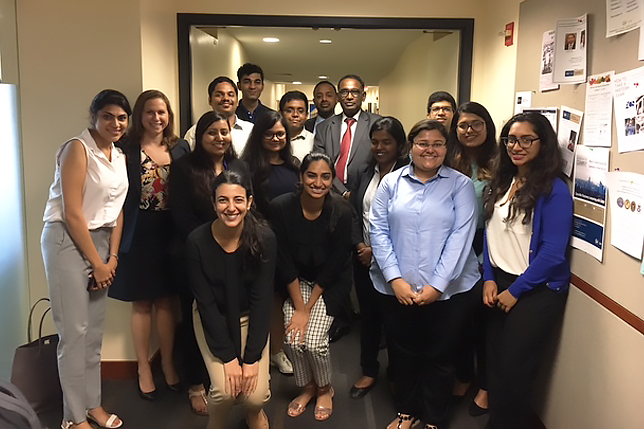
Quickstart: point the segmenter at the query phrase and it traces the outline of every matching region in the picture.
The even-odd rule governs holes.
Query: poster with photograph
[[[556,134],[558,128],[557,127],[558,115],[559,109],[555,107],[541,108],[525,108],[522,112],[527,113],[532,112],[541,114],[547,118],[551,124]]]
[[[642,16],[642,4],[641,0],[606,0],[606,38],[610,37],[630,31],[640,27]]]
[[[587,84],[585,105],[584,138],[584,145],[591,146],[610,147],[612,139],[612,116],[613,86],[614,70],[601,74],[590,76]]]
[[[587,29],[587,15],[585,14],[577,18],[558,20],[556,28],[555,49],[553,83],[581,83],[586,81],[586,51]]]
[[[606,214],[606,206],[607,188],[604,183],[605,175],[609,167],[609,148],[593,148],[582,145],[578,145],[576,149],[573,199],[574,203],[573,231],[572,236],[572,246],[585,252],[601,262],[603,254],[604,235]]]
[[[575,149],[579,138],[583,116],[583,112],[566,106],[561,106],[559,120],[558,139],[563,159],[563,172],[569,177],[571,177],[574,161]]]
[[[606,183],[608,187],[609,205],[611,212],[611,244],[624,252],[637,259],[641,259],[644,240],[644,211],[642,207],[644,203],[644,175],[627,172],[611,172],[606,174]]]
[[[543,33],[542,46],[542,54],[540,76],[540,85],[539,90],[542,92],[559,89],[559,84],[553,83],[553,75],[555,48],[555,30],[551,30]]]
[[[644,66],[622,73],[615,74],[613,79],[614,89],[614,103],[615,119],[618,143],[618,152],[621,153],[635,151],[644,149]]]
[[[531,107],[532,93],[531,91],[520,91],[515,93],[515,105],[514,114],[522,113],[525,108]]]

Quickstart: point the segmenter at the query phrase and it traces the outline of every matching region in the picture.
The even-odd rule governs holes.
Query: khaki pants
[[[209,421],[207,429],[225,429],[229,412],[233,405],[238,401],[242,403],[246,409],[252,412],[256,412],[268,402],[271,396],[269,381],[270,377],[269,340],[263,350],[259,363],[259,372],[256,390],[249,396],[240,396],[236,398],[225,392],[225,376],[224,363],[211,353],[205,339],[202,322],[195,302],[193,306],[193,315],[195,335],[209,375],[211,386],[208,395],[208,401]],[[241,331],[241,343],[242,353],[245,348],[248,334],[249,317],[245,316],[240,319]]]

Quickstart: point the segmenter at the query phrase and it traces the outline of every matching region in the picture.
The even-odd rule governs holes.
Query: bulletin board
[[[587,50],[587,76],[613,70],[618,73],[644,66],[644,62],[638,62],[639,29],[606,39],[606,0],[528,0],[521,3],[517,43],[517,62],[515,91],[533,91],[532,107],[560,107],[564,105],[584,111],[586,84],[561,84],[559,90],[539,93],[539,82],[543,32],[555,29],[557,20],[577,17],[588,13]],[[611,213],[608,208],[605,232],[603,262],[598,261],[589,255],[577,249],[572,249],[572,271],[574,275],[628,310],[640,319],[644,319],[644,277],[640,272],[641,262],[611,245],[610,229]],[[617,137],[614,117],[609,171],[613,171],[618,167],[620,171],[644,174],[644,151],[619,154],[617,150]],[[579,143],[583,144],[583,132]]]

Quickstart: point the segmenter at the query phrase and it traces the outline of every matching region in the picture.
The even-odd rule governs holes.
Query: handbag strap
[[[32,328],[32,319],[34,311],[37,305],[41,302],[45,301],[50,302],[49,298],[43,297],[45,298],[41,298],[35,302],[32,306],[30,310],[28,321],[27,332],[27,337],[28,341],[26,342],[30,343],[32,340],[31,332]],[[44,317],[47,313],[48,309],[47,311],[45,311],[41,317],[40,326],[40,330],[39,334],[41,337],[42,325]],[[50,306],[49,309],[51,308]]]
[[[39,343],[43,343],[41,342],[42,338],[42,334],[44,319],[47,314],[47,313],[51,311],[51,307],[48,307],[44,312],[41,317],[41,319],[39,325],[38,337]]]
[[[0,380],[0,407],[16,413],[23,417],[29,424],[31,428],[42,428],[37,415],[33,409],[29,406],[27,401],[23,394],[13,385],[7,382]]]

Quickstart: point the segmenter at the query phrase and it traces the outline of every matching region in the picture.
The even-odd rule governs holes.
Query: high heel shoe
[[[143,392],[141,388],[139,382],[137,377],[136,384],[139,395],[143,400],[150,401],[155,401],[157,398],[157,389],[155,389],[149,392]]]
[[[178,382],[174,384],[170,384],[166,381],[165,380],[165,384],[168,389],[173,392],[180,392],[182,391],[182,387],[181,382]]]

